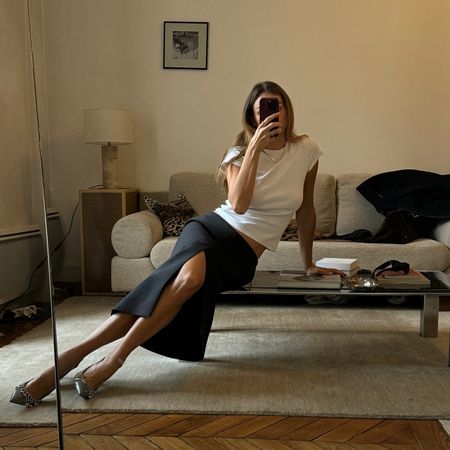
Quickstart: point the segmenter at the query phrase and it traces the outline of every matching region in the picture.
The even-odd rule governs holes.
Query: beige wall
[[[33,88],[27,5],[25,0],[0,0],[0,58],[1,62],[0,79],[0,103],[2,110],[2,118],[0,122],[0,153],[1,157],[0,172],[0,230],[19,229],[32,224],[42,225],[43,215],[41,189],[40,162],[37,135],[35,102]],[[31,13],[36,72],[36,81],[39,98],[42,149],[44,166],[48,165],[46,150],[47,122],[44,62],[42,40],[42,13],[39,0],[31,2]]]
[[[0,96],[2,112],[2,118],[0,122],[0,150],[1,154],[0,175],[0,193],[1,197],[0,220],[0,229],[12,228],[32,224],[31,201],[31,173],[29,139],[30,132],[29,113],[29,77],[26,47],[25,22],[25,8],[24,2],[15,2],[11,0],[1,0],[0,5],[0,58],[2,65],[0,72]]]
[[[55,204],[67,225],[80,188],[101,183],[100,148],[83,143],[81,109],[95,107],[131,109],[134,117],[135,143],[120,148],[121,182],[123,186],[136,186],[143,190],[166,189],[170,173],[182,170],[210,172],[214,170],[222,154],[239,129],[242,104],[254,82],[271,78],[286,88],[295,106],[297,131],[308,133],[318,141],[324,152],[319,170],[336,174],[351,172],[377,172],[408,167],[444,173],[450,172],[449,130],[450,116],[450,1],[441,0],[283,0],[276,2],[265,0],[159,0],[45,0],[44,19],[50,139],[51,188]],[[164,20],[206,21],[210,22],[209,71],[161,70],[162,24]],[[66,247],[66,268],[77,270],[79,264],[78,231],[76,226]]]

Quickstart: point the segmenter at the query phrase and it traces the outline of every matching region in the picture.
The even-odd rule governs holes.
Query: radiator
[[[0,305],[17,298],[23,294],[29,284],[32,274],[35,269],[44,259],[44,245],[40,228],[36,225],[29,225],[16,228],[6,229],[0,229]],[[54,248],[61,238],[61,232],[59,216],[56,212],[49,212],[48,217],[48,225],[50,237],[50,247]],[[28,293],[33,291],[48,284],[46,268],[46,261],[41,268],[34,275],[33,280]],[[60,264],[60,252],[56,252],[52,259],[53,269]]]
[[[42,260],[44,256],[44,251],[42,237],[39,227],[34,225],[11,229],[0,230],[0,305],[18,297],[24,292],[28,285],[31,275],[36,267]],[[42,285],[45,279],[45,271],[39,270],[35,275],[30,290],[34,290]]]

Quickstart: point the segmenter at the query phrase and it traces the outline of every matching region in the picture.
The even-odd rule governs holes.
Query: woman
[[[59,356],[59,376],[62,377],[79,364],[85,356],[106,344],[122,338],[116,347],[102,360],[78,373],[73,381],[77,391],[83,398],[92,398],[100,385],[112,376],[124,363],[129,354],[139,346],[167,356],[184,360],[198,361],[203,359],[213,317],[216,297],[222,291],[242,286],[252,280],[258,259],[266,249],[275,250],[283,232],[294,213],[297,221],[302,262],[308,274],[341,272],[335,270],[318,268],[312,262],[312,247],[316,219],[313,201],[313,191],[321,152],[311,137],[294,135],[293,126],[294,115],[290,99],[282,88],[273,82],[262,82],[254,86],[246,102],[243,113],[243,130],[238,136],[233,147],[226,152],[219,169],[228,191],[228,200],[213,212],[193,218],[186,224],[170,258],[115,306],[109,319],[82,342]],[[37,377],[17,387],[11,398],[11,402],[31,407],[36,405],[54,389],[54,368],[49,368]],[[260,121],[260,101],[265,98],[277,102],[279,111]]]

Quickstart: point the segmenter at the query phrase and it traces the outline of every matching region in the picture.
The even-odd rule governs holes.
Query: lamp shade
[[[91,144],[111,145],[128,144],[133,143],[131,112],[124,110],[100,109],[87,109],[83,111],[84,132],[85,142]]]

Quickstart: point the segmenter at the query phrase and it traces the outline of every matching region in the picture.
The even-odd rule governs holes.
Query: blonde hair
[[[285,136],[286,142],[296,142],[308,136],[306,135],[297,135],[294,131],[294,113],[291,101],[289,97],[282,87],[271,81],[263,81],[254,85],[245,103],[242,115],[242,123],[243,129],[236,137],[233,143],[232,147],[241,147],[240,152],[233,158],[223,166],[220,163],[216,176],[217,180],[224,186],[226,191],[227,185],[224,168],[236,160],[244,156],[248,145],[255,132],[258,125],[255,119],[253,107],[259,96],[265,93],[280,96],[286,109],[286,121]],[[221,162],[228,151],[227,149],[222,158]]]

